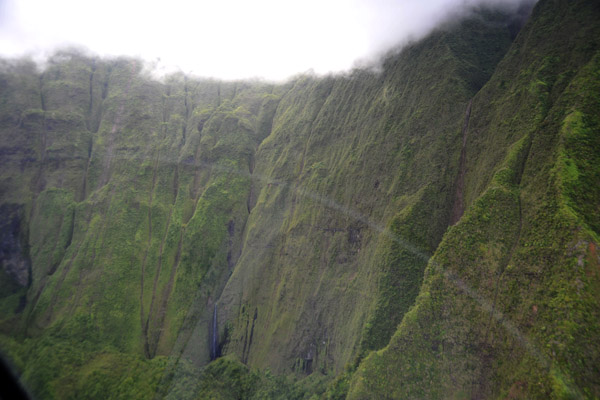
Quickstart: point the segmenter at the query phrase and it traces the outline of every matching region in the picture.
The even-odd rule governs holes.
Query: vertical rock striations
[[[318,395],[334,398],[489,398],[598,397],[599,331],[598,174],[599,9],[595,1],[539,1],[524,29],[517,34],[526,9],[516,16],[483,8],[384,59],[380,72],[359,69],[342,76],[299,76],[281,85],[256,82],[221,82],[171,74],[160,83],[145,76],[138,61],[129,59],[96,60],[73,52],[57,52],[42,73],[28,61],[0,62],[0,348],[14,360],[32,392],[41,398],[98,397],[116,393],[124,397],[231,398]],[[267,369],[278,375],[312,376],[293,387],[263,371]]]

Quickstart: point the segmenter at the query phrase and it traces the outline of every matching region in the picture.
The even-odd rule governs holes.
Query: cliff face
[[[173,75],[160,82],[151,78],[136,59],[98,60],[70,52],[57,53],[42,72],[28,61],[3,61],[0,70],[0,218],[2,247],[0,277],[0,344],[30,389],[40,397],[102,396],[106,391],[125,397],[173,396],[178,397],[307,397],[314,393],[334,398],[396,398],[597,396],[600,273],[597,253],[600,186],[598,127],[600,111],[600,9],[594,1],[541,1],[519,33],[521,17],[484,9],[386,58],[380,71],[355,70],[343,76],[301,76],[281,85],[256,82],[223,82]],[[311,376],[296,387],[249,370],[241,364],[299,378]],[[219,353],[225,357],[198,371]]]
[[[598,168],[591,165],[585,153],[598,150],[598,42],[595,38],[598,32],[598,4],[541,2],[492,77],[474,98],[466,135],[466,167],[463,196],[466,211],[462,218],[448,230],[427,267],[424,281],[414,306],[405,316],[386,348],[368,355],[352,379],[349,398],[445,398],[448,393],[475,398],[595,398],[599,394],[597,361],[600,349],[594,338],[598,333],[598,300],[597,213]]]
[[[64,380],[77,379],[61,372],[61,364],[81,374],[79,356],[90,366],[106,353],[130,369],[126,354],[154,360],[143,364],[150,371],[162,371],[160,356],[174,354],[197,328],[190,356],[201,363],[208,362],[207,334],[211,307],[235,263],[248,210],[251,183],[250,170],[255,149],[270,125],[278,90],[269,85],[188,80],[185,76],[172,76],[162,84],[147,77],[136,60],[101,61],[66,53],[55,55],[44,72],[38,74],[32,64],[7,62],[3,64],[2,134],[3,139],[2,202],[11,213],[4,218],[21,233],[8,237],[18,244],[7,249],[32,263],[30,285],[3,298],[3,330],[33,338],[44,338],[45,343],[35,340],[34,358],[26,363],[25,376],[39,395],[61,397],[70,390]],[[12,282],[8,264],[3,263],[6,281]],[[49,383],[59,380],[63,393]],[[24,303],[18,313],[13,310],[18,302]],[[73,350],[55,352],[62,345]],[[148,390],[155,388],[159,381],[153,380]],[[33,365],[48,365],[40,370]]]
[[[360,352],[383,347],[418,293],[426,262],[420,254],[434,251],[449,222],[454,195],[453,189],[462,139],[461,128],[469,101],[489,75],[511,42],[505,15],[480,15],[448,31],[441,31],[405,50],[402,55],[388,60],[380,74],[357,71],[345,77],[298,80],[282,98],[276,112],[271,135],[264,140],[256,153],[257,201],[248,219],[242,254],[221,298],[225,319],[231,321],[234,328],[228,348],[251,364],[286,371],[337,373]],[[410,244],[408,248],[394,239],[397,235]],[[252,333],[263,340],[249,340]]]

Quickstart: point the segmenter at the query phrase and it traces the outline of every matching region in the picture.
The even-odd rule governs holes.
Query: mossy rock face
[[[34,393],[47,397],[102,396],[85,386],[112,361],[128,369],[139,363],[152,371],[150,389],[155,391],[164,367],[153,362],[186,344],[193,349],[197,366],[209,362],[206,340],[205,318],[239,255],[251,183],[249,168],[255,150],[270,123],[277,98],[271,85],[194,80],[174,75],[161,84],[142,75],[140,61],[129,59],[110,60],[91,59],[69,51],[53,56],[43,74],[26,63],[6,63],[2,70],[2,148],[1,203],[4,225],[15,228],[3,230],[2,298],[2,331],[20,339],[5,350],[11,354],[26,354],[27,361],[21,365],[24,379],[30,384]],[[89,374],[78,384],[64,384],[69,374],[82,368]],[[100,380],[121,393],[117,375],[110,373]],[[43,360],[56,348],[66,353],[51,364]],[[23,265],[24,276],[16,274],[13,264]],[[133,374],[132,390],[143,384]],[[65,362],[64,374],[54,366]],[[201,131],[197,130],[199,117],[205,123]],[[72,355],[65,350],[73,346]]]
[[[590,127],[595,125],[598,96],[582,86],[594,88],[598,83],[597,51],[583,53],[577,45],[571,46],[572,34],[585,36],[598,33],[598,7],[590,3],[540,2],[534,10],[532,18],[484,88],[474,97],[469,131],[475,133],[467,145],[467,172],[465,179],[466,213],[459,222],[448,230],[428,265],[423,283],[414,306],[406,315],[387,347],[368,356],[359,366],[350,383],[349,398],[592,398],[599,396],[593,365],[599,357],[597,345],[586,345],[599,331],[597,320],[598,276],[590,272],[597,264],[596,246],[598,231],[594,227],[597,203],[582,193],[594,193],[600,182],[591,166],[579,173],[587,157],[582,152],[597,148],[590,134]],[[538,32],[549,25],[555,26],[552,45]],[[518,69],[511,66],[523,61],[524,56],[528,61]],[[598,50],[598,40],[586,44]],[[509,89],[497,82],[514,82]],[[578,195],[572,188],[578,182]]]
[[[427,259],[421,255],[434,250],[447,226],[454,193],[455,167],[460,153],[461,131],[470,97],[475,94],[474,84],[458,77],[468,63],[456,47],[471,34],[478,34],[479,46],[496,49],[497,54],[476,59],[480,48],[472,43],[462,47],[470,50],[468,67],[487,77],[511,42],[505,25],[496,23],[507,16],[494,14],[482,16],[451,31],[438,31],[424,41],[387,60],[381,75],[360,70],[346,77],[306,78],[297,80],[279,102],[271,133],[256,150],[254,174],[265,180],[247,224],[246,246],[238,262],[245,267],[235,270],[221,298],[234,328],[228,348],[250,364],[303,375],[315,371],[325,374],[337,374],[358,355],[385,345],[418,293]],[[417,249],[417,256],[394,239],[397,235]],[[257,342],[256,337],[267,338]]]
[[[28,61],[0,62],[0,257],[0,351],[12,360],[26,386],[39,398],[331,398],[598,398],[600,308],[599,208],[600,12],[595,1],[539,1],[522,31],[517,36],[516,16],[483,8],[386,58],[380,71],[356,70],[343,76],[300,76],[284,84],[203,80],[175,73],[159,82],[146,76],[138,59],[93,59],[68,50],[55,54],[42,73]]]

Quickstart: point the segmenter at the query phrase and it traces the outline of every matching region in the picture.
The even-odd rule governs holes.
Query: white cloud
[[[50,52],[57,47],[73,45],[82,46],[101,55],[133,55],[149,60],[161,59],[160,65],[168,69],[178,66],[185,72],[227,79],[257,77],[280,79],[311,69],[318,73],[334,72],[349,69],[357,59],[369,58],[411,37],[419,38],[442,21],[476,3],[490,3],[517,4],[519,0],[316,0],[291,1],[281,0],[204,0],[192,1],[104,0],[100,2],[77,0],[0,0],[0,55],[14,56],[30,53]]]

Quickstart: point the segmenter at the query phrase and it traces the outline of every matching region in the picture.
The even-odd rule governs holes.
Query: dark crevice
[[[93,140],[90,140],[88,146],[87,154],[88,160],[92,157],[91,156],[93,148]]]
[[[35,315],[34,310],[37,305],[42,293],[46,286],[47,280],[48,279],[43,279],[31,302],[30,303],[31,305],[28,313],[25,319],[25,326],[27,327],[32,326],[32,322],[34,319]]]
[[[459,165],[459,170],[455,184],[455,196],[451,216],[450,225],[454,225],[462,216],[464,212],[464,193],[466,169],[466,147],[468,135],[468,128],[470,119],[472,104],[472,98],[468,104],[462,130],[462,144]]]
[[[105,100],[108,94],[109,82],[110,77],[112,72],[112,66],[109,66],[107,72],[106,78],[103,85],[102,90],[102,96],[101,94],[102,100]]]
[[[93,106],[93,79],[96,68],[95,61],[92,67],[92,73],[90,77],[90,93],[89,120],[90,120],[88,129],[91,129],[91,133],[97,133],[100,127],[103,113],[103,105],[108,93],[109,81],[110,75],[112,71],[112,67],[109,66],[106,75],[102,88],[101,99],[97,106],[98,110],[94,113]],[[78,197],[77,201],[81,202],[87,197],[88,173],[91,164],[94,139],[93,134],[89,139],[87,155],[87,161],[84,173],[81,191]]]
[[[72,242],[73,237],[74,233],[75,219],[75,209],[73,206],[71,218],[71,222],[68,233],[67,240],[64,247],[65,250],[68,249]]]
[[[248,332],[249,322],[249,318],[246,318],[246,323],[244,337],[244,341],[242,353],[242,357],[241,359],[242,363],[247,364],[247,356],[246,352],[248,343]]]
[[[256,145],[260,145],[265,138],[271,135],[273,128],[274,121],[278,106],[279,106],[279,102],[278,102],[276,107],[275,107],[269,120],[269,123],[266,131],[260,139],[260,142]]]
[[[35,203],[37,199],[37,194],[44,190],[45,185],[44,178],[44,174],[47,156],[47,134],[46,105],[43,87],[44,85],[44,74],[42,74],[39,79],[40,102],[43,112],[41,131],[40,156],[39,168],[34,179],[32,180],[34,197],[31,212],[32,214],[35,207]]]
[[[236,81],[233,86],[233,90],[232,95],[230,100],[234,100],[237,93],[237,87],[238,85]]]
[[[19,297],[19,302],[17,306],[14,311],[17,314],[21,314],[25,309],[27,305],[27,296],[28,295],[24,294],[23,295]]]
[[[243,355],[243,358],[242,363],[247,364],[251,346],[253,341],[254,330],[256,321],[258,316],[258,308],[255,308],[255,312],[253,318],[248,344],[247,348],[245,348],[246,352],[244,357]]]
[[[8,295],[16,292],[21,288],[28,287],[31,280],[30,271],[30,254],[26,224],[24,220],[24,206],[20,204],[2,204],[0,207],[0,270],[6,274],[11,284],[1,285],[5,292],[0,292],[0,295]]]
[[[258,315],[258,308],[255,308],[255,312],[253,318],[252,326],[251,328],[248,346],[248,352],[247,356],[249,354],[253,340],[254,331],[255,325]]]
[[[515,185],[520,186],[526,164],[530,153],[533,140],[531,136],[527,137],[527,142],[525,150],[523,154],[523,156],[518,166],[517,174],[515,180]]]
[[[163,140],[166,137],[167,133],[167,124],[169,117],[167,107],[167,102],[170,95],[170,87],[168,84],[165,88],[165,95],[164,93],[161,100],[162,110],[162,120],[161,131],[163,136]]]
[[[185,116],[182,128],[182,141],[181,146],[185,145],[186,141],[187,126],[188,124],[190,112],[190,108],[188,100],[188,94],[189,96],[188,88],[188,84],[187,77],[185,77],[184,80],[184,100],[185,112]]]
[[[256,203],[255,193],[255,189],[254,180],[252,179],[252,175],[254,170],[255,162],[254,153],[252,153],[250,157],[249,163],[250,185],[246,202],[248,214],[250,214]]]
[[[210,360],[212,361],[216,359],[221,356],[220,352],[218,336],[218,325],[217,312],[218,310],[216,302],[214,305],[212,322],[211,323],[211,331],[209,336],[210,338]]]
[[[254,191],[255,191],[253,182],[251,180],[247,199],[246,203],[247,207],[247,211],[249,215],[250,214],[255,205],[256,201]]]
[[[281,102],[281,98],[275,100],[268,100],[263,102],[261,111],[259,114],[259,123],[257,129],[257,137],[256,150],[264,140],[266,138],[272,133],[274,123],[275,115],[277,115],[277,111]]]
[[[112,199],[114,198],[115,190],[114,188],[110,193],[104,212],[102,220],[102,226],[95,237],[95,241],[97,244],[98,238],[102,238],[99,246],[94,246],[94,250],[91,258],[87,260],[90,263],[87,265],[94,265],[96,256],[97,255],[96,248],[99,249],[98,253],[104,253],[106,248],[105,243],[107,230],[110,225],[109,220],[109,214],[111,207]],[[80,269],[78,276],[78,283],[75,285],[77,289],[75,294],[69,293],[70,300],[69,301],[70,304],[69,309],[66,313],[68,315],[72,315],[81,297],[81,291],[82,287],[81,282],[82,276],[82,272]],[[69,271],[65,271],[60,282],[61,286],[64,281],[64,277],[68,275]],[[66,324],[67,320],[62,320],[60,323],[61,328]],[[82,244],[83,240],[80,240],[77,252]],[[91,217],[92,216],[88,215],[88,224]],[[69,270],[72,266],[72,263],[69,264]]]
[[[50,323],[55,305],[57,303],[61,288],[66,278],[79,254],[79,252],[85,240],[80,240],[68,261],[65,265],[53,289],[51,300],[46,313],[46,324]],[[98,234],[104,237],[108,219],[108,215],[114,194],[114,190],[111,191],[103,213],[103,224]],[[93,265],[95,258],[95,254],[94,252],[90,261],[89,259],[89,265]],[[87,219],[88,223],[92,215],[88,214]],[[102,242],[100,249],[104,249],[104,243]]]
[[[94,75],[96,68],[96,60],[92,60],[91,71],[89,79],[89,101],[87,114],[86,121],[86,127],[89,132],[93,130],[92,126],[93,114],[93,95],[94,97],[93,88],[93,81]]]
[[[87,193],[86,194],[87,188],[87,177],[91,161],[91,156],[93,148],[93,137],[90,137],[89,140],[87,154],[87,161],[85,170],[83,174],[83,178],[82,187],[81,191],[77,200],[79,202],[85,200]]]
[[[104,110],[104,101],[108,94],[109,86],[109,82],[112,71],[112,67],[110,65],[107,69],[105,80],[102,84],[102,89],[100,102],[96,105],[97,109],[92,115],[93,116],[91,129],[92,133],[98,133],[101,123]]]
[[[58,267],[62,261],[63,260],[58,260],[52,264],[48,270],[47,275],[47,276],[51,276],[55,273],[58,268]]]
[[[153,194],[156,186],[158,162],[159,158],[159,152],[157,152],[153,170],[152,187],[151,187],[148,211],[148,222],[149,228],[148,239],[144,255],[141,266],[140,291],[140,315],[142,331],[142,334],[145,339],[144,344],[147,349],[147,328],[144,322],[144,282],[146,266],[148,254],[150,250],[152,237],[152,216]],[[148,357],[150,353],[146,352],[146,356]]]
[[[41,109],[44,111],[46,111],[45,97],[44,95],[43,86],[44,74],[41,74],[41,75],[39,79],[40,100]]]
[[[173,194],[173,199],[172,204],[175,204],[177,198],[179,187],[179,165],[177,165],[175,169],[172,192]]]
[[[199,165],[200,149],[200,143],[196,147],[194,154],[194,177],[192,187],[192,195],[195,200],[197,206],[197,201],[200,194],[200,175],[199,171],[200,171]],[[201,128],[198,129],[201,131]]]
[[[254,153],[252,153],[249,158],[248,166],[249,170],[249,174],[252,175],[254,171],[255,164],[255,160]]]
[[[71,221],[67,238],[67,240],[62,250],[66,250],[71,245],[73,236],[74,228],[75,209],[73,207],[71,217]],[[49,269],[47,273],[48,277],[49,276],[53,275],[56,271],[58,267],[62,262],[64,258],[64,251],[63,254],[59,260],[55,260]],[[58,237],[52,249],[52,253],[54,253],[59,243]],[[64,221],[64,216],[61,221],[60,228],[59,226],[58,232],[62,232]]]

